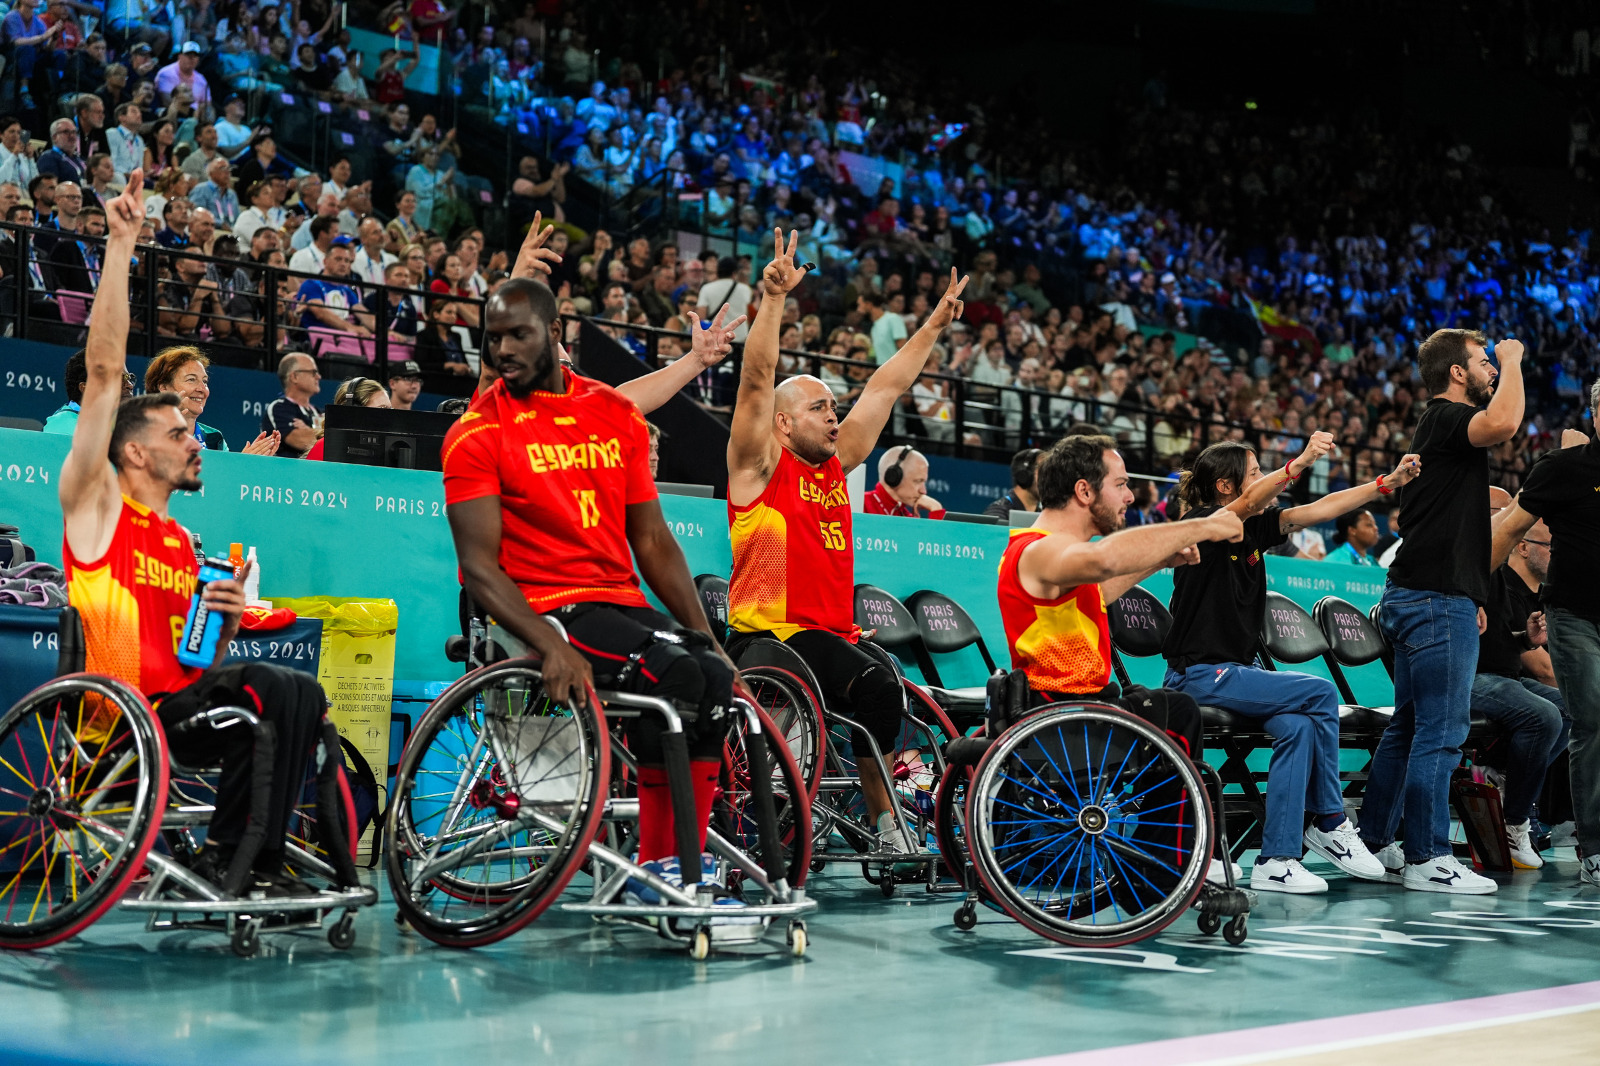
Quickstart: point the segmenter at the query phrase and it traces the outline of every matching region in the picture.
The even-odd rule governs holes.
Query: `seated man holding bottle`
[[[157,709],[175,759],[190,766],[221,766],[215,810],[196,871],[220,884],[247,829],[255,736],[242,724],[179,733],[171,727],[209,708],[240,705],[271,725],[276,736],[269,830],[243,886],[244,891],[289,892],[298,888],[283,873],[284,837],[325,711],[325,697],[316,680],[300,672],[261,663],[222,664],[246,604],[240,580],[227,571],[203,585],[190,533],[169,515],[172,492],[199,490],[203,449],[186,422],[174,392],[122,398],[129,319],[128,273],[144,214],[141,171],[133,171],[123,194],[106,203],[110,235],[98,296],[103,297],[89,331],[86,352],[87,379],[70,450],[57,481],[63,512],[63,557],[69,601],[82,617],[88,672],[112,677],[138,689]],[[211,624],[187,640],[192,601],[196,623],[210,615]]]

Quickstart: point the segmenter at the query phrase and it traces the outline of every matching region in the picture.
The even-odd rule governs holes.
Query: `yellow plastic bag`
[[[398,608],[394,600],[345,597],[314,597],[296,598],[272,598],[273,607],[293,610],[298,616],[323,619],[323,632],[336,631],[366,635],[372,635],[396,631],[398,623]]]

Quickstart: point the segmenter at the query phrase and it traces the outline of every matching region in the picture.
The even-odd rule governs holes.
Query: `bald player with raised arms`
[[[952,273],[949,286],[921,329],[873,374],[846,419],[839,419],[831,388],[812,375],[793,376],[775,385],[781,322],[786,297],[805,276],[795,258],[798,236],[791,232],[787,248],[780,229],[774,235],[774,257],[761,278],[763,300],[748,335],[728,451],[730,535],[734,560],[729,599],[731,635],[729,649],[736,659],[742,645],[758,635],[776,638],[798,653],[814,672],[828,707],[860,723],[886,753],[895,749],[903,697],[895,673],[858,645],[862,633],[853,621],[853,540],[845,475],[867,458],[900,396],[917,380],[941,332],[962,313],[961,294],[968,280]],[[870,760],[857,759],[862,789],[882,853],[910,853],[922,849],[895,827],[888,787]]]

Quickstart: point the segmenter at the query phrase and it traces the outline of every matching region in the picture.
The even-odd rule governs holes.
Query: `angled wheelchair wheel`
[[[1118,946],[1152,936],[1183,914],[1199,894],[1210,856],[1212,828],[1208,801],[1196,768],[1161,731],[1117,707],[1073,704],[1046,708],[1026,718],[996,740],[976,768],[967,801],[966,839],[983,892],[1016,920],[1044,937],[1074,946]]]
[[[138,874],[159,831],[168,787],[168,768],[160,726],[144,698],[133,688],[105,677],[78,673],[51,680],[27,695],[0,718],[0,948],[37,948],[60,942],[87,928],[117,901]]]
[[[712,826],[738,848],[760,863],[762,856],[754,797],[752,791],[748,720],[740,713],[726,741],[717,799],[713,807]],[[783,849],[787,882],[792,889],[802,887],[808,875],[812,852],[810,797],[789,744],[769,743],[770,777],[779,838]],[[757,704],[763,733],[770,739],[781,736],[781,727]]]
[[[814,799],[823,771],[823,737],[825,732],[820,703],[805,680],[790,671],[776,667],[762,666],[741,670],[740,678],[752,701],[767,714],[775,728],[775,735],[785,738],[801,779],[805,784],[808,796]]]
[[[397,769],[385,837],[385,870],[401,916],[426,937],[447,946],[472,947],[500,940],[534,920],[560,895],[583,861],[602,819],[611,756],[598,698],[591,691],[589,707],[580,709],[548,700],[535,659],[517,659],[494,664],[461,678],[431,705],[414,732]]]

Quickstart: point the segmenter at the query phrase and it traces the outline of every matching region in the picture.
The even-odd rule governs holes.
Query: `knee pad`
[[[895,746],[900,728],[904,696],[899,680],[889,668],[875,661],[854,678],[847,688],[848,705],[843,712],[861,723],[885,752],[892,750]]]

